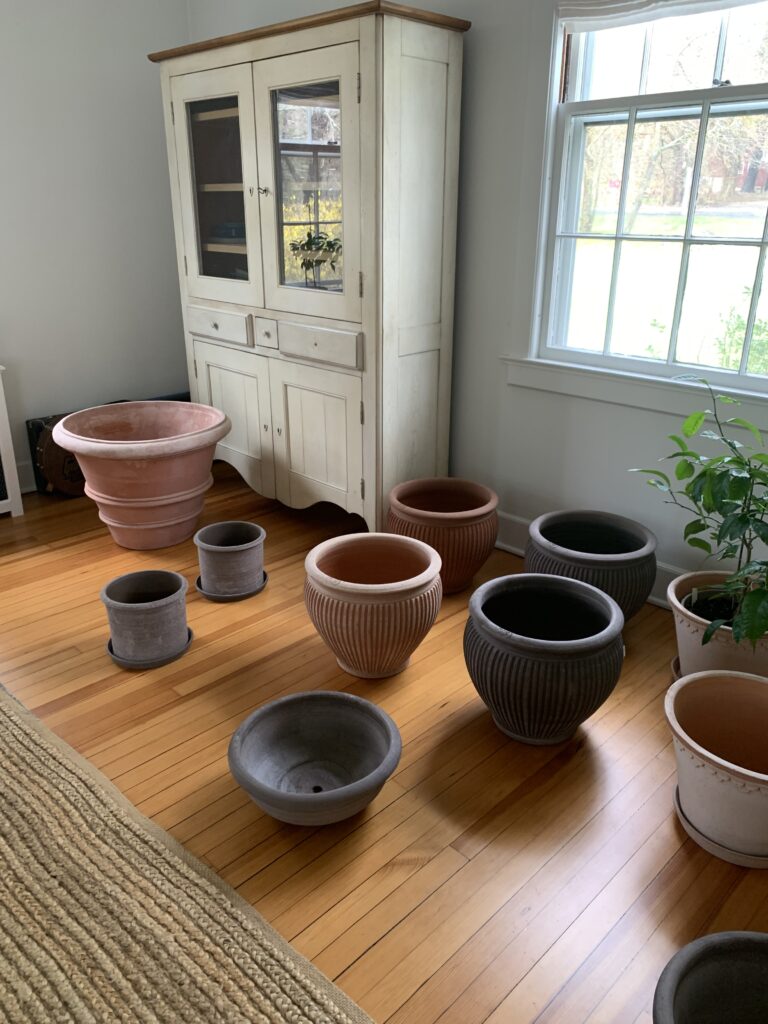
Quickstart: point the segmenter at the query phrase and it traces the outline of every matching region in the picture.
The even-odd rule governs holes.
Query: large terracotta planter
[[[304,826],[324,825],[345,819],[361,811],[376,795],[397,766],[401,751],[401,739],[397,727],[389,715],[369,701],[346,692],[312,691],[291,695],[271,702],[254,711],[237,729],[231,740],[228,753],[230,769],[236,780],[265,812],[281,821]]]
[[[710,622],[686,608],[685,601],[695,587],[705,587],[722,582],[729,574],[723,571],[685,573],[672,581],[667,589],[667,599],[674,616],[680,671],[682,676],[699,672],[719,669],[731,671],[752,673],[763,676],[768,675],[768,637],[760,639],[755,648],[747,641],[736,644],[730,627],[721,627],[707,644],[703,645],[701,640]]]
[[[497,495],[487,487],[467,480],[442,477],[411,480],[394,486],[389,495],[388,531],[421,540],[437,550],[442,560],[441,577],[445,594],[456,592],[469,586],[474,575],[493,550],[498,532]]]
[[[672,685],[665,698],[665,713],[672,732],[678,772],[678,790],[676,808],[682,824],[693,838],[708,851],[726,860],[752,867],[768,867],[768,679],[758,675],[710,670],[685,676]]]
[[[653,1024],[764,1024],[768,1019],[768,935],[763,933],[734,931],[716,933],[699,938],[685,946],[674,955],[661,974],[655,991],[653,1007]]]
[[[464,637],[464,654],[470,677],[500,730],[514,739],[533,744],[557,744],[571,737],[580,725],[607,699],[617,683],[623,660],[622,628],[624,618],[617,604],[599,589],[577,580],[549,575],[519,574],[492,579],[472,594]]]
[[[305,603],[311,620],[345,672],[364,678],[378,678],[394,675],[405,668],[412,653],[434,623],[441,604],[440,557],[431,547],[415,539],[383,533],[346,535],[323,542],[310,551],[306,559]]]
[[[209,406],[194,403],[165,401],[124,402],[91,408],[64,417],[54,428],[53,439],[65,449],[74,453],[86,478],[85,493],[98,503],[100,517],[107,525],[114,540],[123,547],[134,549],[154,549],[178,543],[193,535],[203,504],[204,494],[212,484],[211,467],[216,443],[230,431],[230,421],[224,413]]]
[[[525,568],[527,572],[545,573],[571,577],[589,583],[610,595],[619,605],[626,620],[638,612],[650,594],[656,575],[656,538],[646,527],[628,518],[605,512],[589,510],[565,510],[547,513],[534,520],[529,527],[529,539],[525,555]]]
[[[110,627],[110,639],[107,645],[108,654],[122,667],[141,670],[160,666],[179,657],[189,646],[191,634],[187,626],[185,597],[188,587],[187,580],[178,573],[166,570],[143,570],[122,575],[108,582],[101,591],[101,599],[106,608]]]

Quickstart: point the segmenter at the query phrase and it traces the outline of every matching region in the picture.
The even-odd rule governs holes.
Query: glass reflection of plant
[[[320,288],[320,272],[324,264],[328,265],[331,270],[335,270],[342,251],[342,244],[340,238],[330,236],[327,232],[319,231],[315,233],[310,229],[301,240],[290,241],[290,249],[292,254],[299,262],[305,276],[305,285],[309,287]],[[312,276],[310,281],[310,271]]]

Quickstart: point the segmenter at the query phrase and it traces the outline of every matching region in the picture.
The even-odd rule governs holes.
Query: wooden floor
[[[404,673],[387,681],[364,682],[343,674],[309,622],[302,602],[303,556],[320,539],[360,527],[360,522],[328,506],[297,513],[253,495],[227,467],[217,467],[217,483],[206,500],[205,521],[248,518],[265,526],[269,585],[260,596],[237,604],[209,604],[190,587],[188,614],[196,639],[182,660],[145,674],[121,671],[105,656],[106,619],[98,594],[107,579],[141,567],[173,567],[194,583],[197,557],[192,542],[159,552],[128,552],[114,545],[87,498],[64,502],[28,495],[23,519],[0,519],[0,681],[115,782],[134,803],[214,868],[378,1021],[399,1024],[649,1023],[654,984],[664,963],[679,946],[705,932],[744,928],[768,930],[768,872],[748,871],[718,861],[688,840],[671,813],[675,767],[662,706],[674,649],[671,615],[647,605],[626,630],[627,661],[616,692],[571,742],[554,748],[529,747],[506,739],[493,725],[466,674],[461,651],[468,592],[445,599],[438,621]],[[341,688],[377,700],[397,721],[405,744],[398,772],[363,816],[316,831],[281,825],[260,813],[227,773],[226,748],[233,729],[257,705],[280,694],[310,688]],[[496,551],[477,581],[520,569],[518,558]]]

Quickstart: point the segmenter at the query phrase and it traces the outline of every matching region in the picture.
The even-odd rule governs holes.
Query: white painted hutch
[[[149,55],[161,65],[175,232],[192,397],[226,410],[234,427],[216,450],[258,492],[297,508],[325,499],[363,516],[372,530],[381,525],[387,492],[398,480],[447,473],[451,374],[462,39],[468,22],[379,0],[371,0],[346,8]]]

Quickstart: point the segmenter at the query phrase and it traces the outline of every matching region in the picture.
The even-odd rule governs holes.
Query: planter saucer
[[[203,589],[201,583],[201,578],[199,575],[195,582],[195,588],[202,596],[209,600],[222,603],[242,600],[260,593],[264,588],[268,581],[268,574],[264,570],[262,582],[254,589],[241,593],[228,595],[224,595],[208,592]]]
[[[679,790],[676,786],[674,800],[674,807],[681,825],[690,837],[707,852],[725,861],[741,866],[749,868],[768,869],[768,855],[751,855],[732,850],[717,843],[700,832],[689,820],[682,809],[679,796]]]
[[[130,670],[145,670],[159,667],[174,661],[186,652],[192,642],[193,636],[192,630],[188,628],[188,638],[186,643],[182,649],[173,655],[162,658],[145,660],[139,659],[124,659],[113,653],[111,637],[107,642],[106,647],[107,652],[114,662],[121,667]]]

